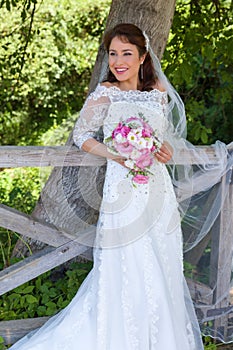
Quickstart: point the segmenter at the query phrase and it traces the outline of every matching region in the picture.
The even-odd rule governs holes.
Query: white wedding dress
[[[183,275],[182,244],[182,236],[176,199],[167,169],[164,164],[155,161],[152,167],[153,174],[150,178],[149,183],[133,185],[127,169],[115,162],[108,160],[107,169],[103,192],[103,198],[97,228],[97,235],[94,250],[94,266],[72,301],[66,308],[47,322],[43,327],[20,340],[10,349],[19,350],[124,350],[199,350],[203,349],[199,328]],[[74,140],[79,147],[103,124],[104,135],[108,137],[120,119],[143,115],[156,131],[160,139],[166,138],[166,93],[155,90],[150,92],[130,91],[122,91],[115,87],[108,88],[99,85],[86,101],[74,131]]]

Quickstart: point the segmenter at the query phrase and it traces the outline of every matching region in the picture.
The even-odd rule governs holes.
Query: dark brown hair
[[[104,44],[105,48],[109,53],[109,49],[112,39],[116,37],[120,38],[124,42],[128,42],[131,44],[136,45],[139,53],[139,58],[146,53],[146,56],[143,65],[143,78],[142,80],[139,72],[140,90],[145,91],[149,91],[153,89],[158,79],[155,72],[150,54],[146,49],[146,41],[144,36],[141,30],[136,25],[128,23],[122,23],[117,25],[112,29],[107,32],[104,37]],[[113,73],[109,70],[106,80],[110,82],[117,82],[117,80]]]

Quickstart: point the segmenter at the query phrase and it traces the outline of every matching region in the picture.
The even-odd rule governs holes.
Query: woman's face
[[[128,82],[133,85],[137,84],[138,78],[138,73],[140,66],[144,59],[145,56],[139,57],[139,53],[136,45],[134,45],[128,42],[123,42],[119,37],[114,37],[111,42],[109,49],[109,67],[111,71],[119,82]]]

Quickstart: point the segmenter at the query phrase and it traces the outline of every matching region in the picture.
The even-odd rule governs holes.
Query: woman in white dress
[[[161,72],[156,70],[155,58],[150,55],[147,36],[137,27],[131,24],[120,24],[105,35],[105,45],[108,55],[109,70],[105,82],[99,84],[87,99],[74,129],[74,142],[81,150],[107,158],[107,167],[94,250],[94,266],[69,306],[51,319],[41,328],[20,340],[10,349],[21,350],[79,350],[199,350],[203,349],[201,334],[183,274],[182,239],[178,206],[170,175],[165,164],[176,154],[175,143],[169,135],[178,131],[182,134],[183,114],[179,113],[179,120],[173,126],[169,117],[169,103],[176,100],[178,112],[180,100],[173,90],[169,90],[169,100],[166,82]],[[122,155],[113,154],[104,143],[98,142],[94,137],[99,128],[103,126],[104,138],[108,138],[119,122],[123,122],[129,117],[145,118],[163,144],[160,150],[153,154],[153,163],[150,167],[150,175],[147,183],[133,183],[131,175]]]

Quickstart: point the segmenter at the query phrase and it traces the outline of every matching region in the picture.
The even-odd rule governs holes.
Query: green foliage
[[[193,276],[195,272],[195,266],[190,263],[186,261],[184,261],[184,274],[186,278],[193,278]]]
[[[207,144],[219,139],[227,143],[232,141],[233,127],[232,113],[233,87],[233,78],[232,74],[233,60],[233,33],[231,1],[227,0],[210,1],[204,0],[179,0],[176,5],[176,9],[169,41],[163,59],[163,65],[169,78],[178,90],[182,97],[186,106],[188,122],[188,135],[190,140],[195,144],[202,143]]]
[[[1,0],[0,7],[0,8],[4,8],[5,7],[8,11],[12,11],[14,7],[15,8],[20,9],[20,14],[23,21],[26,19],[28,12],[32,9],[30,8],[34,6],[37,4],[37,0]]]
[[[37,168],[16,168],[14,169],[6,169],[3,171],[1,171],[0,184],[0,193],[1,203],[7,205],[11,206],[26,213],[30,213],[35,204],[41,190],[39,174],[40,176],[40,170]]]
[[[32,168],[17,168],[15,169],[8,169],[1,171],[0,182],[0,193],[1,203],[12,207],[16,209],[29,214],[33,209],[38,198],[41,190],[40,181],[40,170]],[[19,238],[19,235],[11,231],[0,228],[0,270],[4,267],[8,266],[19,260],[11,257],[12,252],[16,242]]]
[[[210,337],[204,337],[203,341],[204,347],[205,350],[217,350],[217,346],[214,342],[213,344],[213,339]]]
[[[0,350],[5,350],[7,348],[4,344],[4,340],[3,337],[0,336]]]
[[[107,11],[107,6],[103,0],[95,1],[66,0],[58,1],[49,0],[38,7],[33,20],[33,30],[30,29],[31,22],[26,20],[22,22],[19,13],[13,10],[9,13],[3,8],[0,13],[1,24],[0,29],[2,36],[2,46],[0,50],[0,74],[1,78],[0,89],[1,110],[0,115],[0,134],[1,144],[35,144],[39,142],[39,136],[50,128],[58,125],[80,109],[84,100],[86,91],[95,59],[101,33],[103,32]],[[30,38],[27,36],[30,31]]]
[[[61,271],[55,270],[48,272],[29,282],[21,286],[16,288],[12,291],[3,295],[0,300],[0,320],[8,320],[46,316],[51,316],[63,308],[68,305],[68,304],[76,294],[79,287],[90,271],[92,267],[92,262],[82,263],[73,262],[68,270]]]

